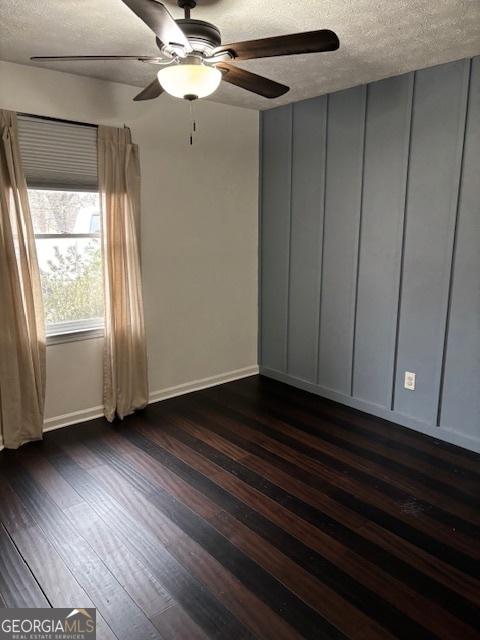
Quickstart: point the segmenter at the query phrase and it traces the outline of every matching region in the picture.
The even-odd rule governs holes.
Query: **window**
[[[29,189],[29,198],[36,243],[42,286],[47,335],[54,335],[103,328],[103,292],[100,235],[100,221],[99,198],[97,192],[33,189]]]
[[[27,183],[42,286],[47,335],[50,340],[66,340],[96,335],[102,331],[104,324],[100,209],[97,182],[97,161],[96,128],[29,116],[20,116],[18,120],[20,149]]]

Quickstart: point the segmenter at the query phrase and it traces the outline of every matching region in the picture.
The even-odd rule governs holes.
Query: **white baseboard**
[[[157,391],[151,392],[149,396],[149,403],[153,403],[192,392],[211,387],[254,375],[259,374],[259,365],[255,365],[213,376],[193,381],[164,389]]]
[[[44,420],[44,432],[50,431],[97,418],[104,416],[103,415],[103,406],[97,406],[77,411],[49,418]]]
[[[258,374],[259,370],[258,364],[252,366],[192,381],[171,387],[149,393],[149,404],[157,402],[192,392],[222,384],[246,377]],[[50,431],[104,416],[103,415],[103,407],[101,405],[49,418],[44,421],[44,432]]]

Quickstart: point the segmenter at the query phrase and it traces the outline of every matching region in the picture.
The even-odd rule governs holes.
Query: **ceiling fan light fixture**
[[[207,97],[216,91],[221,81],[222,77],[221,71],[214,67],[203,64],[193,63],[179,63],[161,69],[158,73],[158,81],[165,91],[171,95],[178,98],[184,98],[188,100]]]
[[[172,96],[190,101],[209,96],[216,91],[222,79],[228,83],[269,99],[278,98],[289,91],[289,87],[231,64],[235,61],[335,51],[341,46],[338,37],[333,31],[326,29],[264,38],[223,45],[220,30],[212,23],[191,18],[191,10],[197,5],[197,0],[177,0],[177,5],[185,11],[185,17],[175,20],[160,0],[123,0],[124,4],[155,34],[160,54],[155,56],[109,55],[35,56],[30,59],[46,62],[57,61],[135,60],[146,63],[170,65],[157,72],[158,77],[132,99],[136,101],[150,100],[159,96],[165,91]]]

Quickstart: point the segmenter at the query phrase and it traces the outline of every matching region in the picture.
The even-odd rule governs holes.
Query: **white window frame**
[[[97,127],[94,125],[23,113],[18,114],[19,143],[28,190],[86,192],[98,192],[97,147]],[[54,323],[46,326],[47,344],[100,337],[104,332],[104,317],[75,321]],[[38,245],[41,239],[93,238],[102,240],[101,228],[98,233],[76,234],[34,234]]]
[[[47,345],[63,343],[89,339],[99,338],[104,336],[104,331],[105,321],[104,317],[98,317],[72,321],[64,321],[45,325],[45,329]],[[78,239],[93,238],[101,241],[101,232],[96,233],[34,233],[35,240],[48,239]],[[38,188],[29,185],[29,190],[51,190],[44,187]],[[77,192],[76,187],[72,187],[67,191]]]

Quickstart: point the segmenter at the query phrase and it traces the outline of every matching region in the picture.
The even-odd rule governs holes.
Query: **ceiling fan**
[[[335,32],[326,29],[222,45],[220,30],[211,23],[191,18],[190,12],[196,5],[196,0],[177,0],[178,6],[184,10],[185,18],[175,20],[163,4],[156,0],[121,0],[155,33],[159,56],[82,55],[78,56],[34,56],[30,60],[53,61],[131,60],[162,66],[154,80],[133,99],[137,101],[149,100],[157,97],[165,91],[173,96],[191,101],[211,95],[218,87],[222,79],[227,82],[269,99],[276,98],[289,91],[289,87],[231,64],[232,61],[298,54],[332,51],[339,48],[339,40]]]

